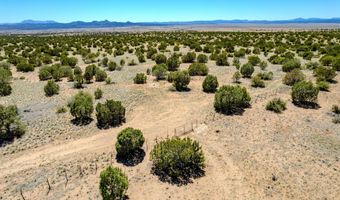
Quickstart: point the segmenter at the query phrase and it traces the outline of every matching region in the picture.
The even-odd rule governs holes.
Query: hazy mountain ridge
[[[241,20],[237,19],[233,20],[211,20],[203,21],[169,22],[120,22],[104,20],[105,21],[91,21],[93,22],[76,21],[68,23],[61,23],[54,21],[50,20],[46,21],[26,20],[19,23],[12,23],[0,24],[0,30],[34,30],[57,29],[63,29],[86,28],[108,28],[121,27],[144,26],[164,26],[187,25],[212,25],[235,24],[287,24],[291,23],[295,24],[302,23],[340,23],[340,18],[331,18],[327,19],[317,18],[307,18],[309,19],[301,18],[295,18],[297,19],[285,20]]]

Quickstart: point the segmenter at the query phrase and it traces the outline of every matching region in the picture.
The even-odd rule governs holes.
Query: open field
[[[48,199],[101,199],[99,188],[99,173],[109,165],[121,168],[129,179],[128,199],[318,199],[338,199],[340,195],[340,125],[332,121],[340,116],[332,113],[332,105],[340,105],[340,77],[335,64],[340,55],[340,32],[336,30],[330,31],[310,31],[304,27],[295,29],[287,26],[260,29],[256,27],[236,28],[234,32],[222,32],[231,30],[217,27],[184,28],[197,31],[213,30],[218,32],[170,32],[157,32],[135,29],[131,31],[140,33],[105,33],[51,36],[47,35],[21,36],[0,36],[0,61],[10,62],[12,94],[0,97],[0,105],[16,105],[27,128],[25,135],[0,145],[0,199]],[[183,62],[183,56],[190,52],[206,55],[209,59],[206,64],[210,74],[216,76],[220,87],[224,85],[239,85],[246,88],[251,97],[250,106],[240,114],[229,115],[216,112],[214,108],[215,94],[202,92],[203,76],[191,76],[187,91],[178,92],[168,80],[156,80],[155,76],[145,72],[155,66],[157,54],[164,54],[168,59],[176,54],[181,62],[178,71],[187,70],[191,64]],[[185,185],[177,185],[162,181],[151,172],[153,163],[150,159],[150,152],[157,142],[172,136],[189,137],[199,142],[202,147],[205,158],[205,175]],[[103,91],[103,98],[95,101],[95,105],[109,99],[121,101],[126,110],[126,122],[120,126],[102,130],[97,127],[96,110],[92,115],[93,121],[86,125],[75,125],[72,121],[74,117],[69,112],[56,114],[57,108],[66,107],[71,98],[81,90],[93,94],[98,87]],[[335,73],[335,77],[329,80],[329,91],[319,91],[316,108],[309,109],[296,105],[292,100],[292,87],[282,83],[286,74],[281,67],[294,58],[298,60],[306,81],[318,83],[314,70],[323,66]],[[59,94],[47,98],[43,90],[48,80],[40,80],[39,75],[42,68],[63,62],[62,57],[75,57],[83,73],[90,64],[106,72],[112,83],[92,81],[81,89],[74,88],[74,82],[65,77],[56,83],[60,86]],[[118,133],[128,127],[138,128],[144,133],[145,141],[143,148],[145,155],[140,163],[134,166],[128,166],[117,161],[115,146]],[[272,80],[264,80],[265,88],[254,88],[250,78],[241,78],[239,83],[233,82],[233,76],[238,70],[233,61],[237,56],[241,67],[249,62],[254,56],[267,63],[267,67],[260,68],[259,63],[255,64],[253,76],[261,72],[272,72]],[[286,102],[287,109],[279,114],[266,110],[266,104],[274,98],[279,98]],[[133,84],[136,73],[145,73],[147,77],[146,84]],[[103,63],[105,57],[122,68],[111,71]],[[34,71],[22,72],[17,70],[21,62],[33,66]],[[224,54],[230,66],[218,66],[215,59]],[[332,56],[333,60],[328,64],[321,58]],[[317,63],[314,69],[308,67],[312,62]],[[145,62],[138,62],[141,55],[145,58]],[[282,58],[278,64],[273,59],[278,57]],[[148,58],[148,52],[156,51]],[[54,48],[59,53],[51,53]],[[293,29],[297,32],[284,32]],[[70,66],[73,75],[74,66]],[[121,60],[127,61],[122,66]],[[133,60],[137,63],[128,65]],[[177,52],[173,47],[179,47]]]

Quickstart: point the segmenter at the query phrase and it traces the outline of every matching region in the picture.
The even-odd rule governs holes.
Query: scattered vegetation
[[[286,102],[285,102],[279,98],[276,98],[267,103],[266,108],[266,110],[272,111],[276,113],[282,113],[285,109],[286,111]]]

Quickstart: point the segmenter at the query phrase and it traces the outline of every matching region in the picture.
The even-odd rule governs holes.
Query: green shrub
[[[18,110],[16,106],[8,106],[6,107],[2,105],[0,105],[0,145],[7,141],[11,141],[15,138],[21,137],[26,131],[26,127],[21,120],[18,114]]]
[[[48,80],[52,78],[52,76],[51,72],[50,67],[42,67],[41,69],[40,67],[39,74],[39,78],[41,81]]]
[[[125,66],[126,61],[123,59],[120,61],[120,65],[121,67]]]
[[[318,81],[317,84],[318,89],[321,91],[329,91],[329,89],[330,87],[328,82],[324,81]]]
[[[276,98],[267,103],[266,108],[266,110],[272,111],[276,113],[282,113],[285,109],[286,111],[286,102],[285,102],[279,98]]]
[[[12,74],[8,66],[8,69],[7,66],[8,65],[1,63],[4,66],[0,66],[0,96],[6,96],[10,95],[12,91],[12,87],[11,87],[9,82],[10,82],[12,78]]]
[[[74,88],[78,88],[78,89],[83,87],[84,79],[82,75],[75,75],[74,78]]]
[[[228,61],[228,57],[227,54],[223,53],[223,54],[218,55],[216,59],[216,65],[219,66],[228,66],[230,65]]]
[[[261,79],[262,78],[258,76],[254,76],[252,79],[251,86],[256,88],[261,87],[259,88],[264,88],[265,86],[265,82]]]
[[[190,76],[205,76],[207,75],[209,70],[207,66],[205,64],[201,63],[194,63],[189,66],[188,71]]]
[[[103,103],[98,103],[96,107],[97,124],[99,128],[105,128],[114,127],[120,125],[125,122],[125,109],[122,105],[120,101],[107,100],[106,103],[102,104]]]
[[[197,61],[199,63],[207,63],[208,61],[208,57],[206,55],[202,54],[200,54],[199,56],[198,54]]]
[[[188,52],[187,54],[182,56],[182,62],[185,63],[193,63],[196,59],[196,53],[194,52]]]
[[[30,72],[34,71],[34,67],[33,65],[26,62],[20,62],[16,67],[17,71],[22,72]]]
[[[295,69],[299,69],[301,68],[301,64],[299,60],[297,59],[289,59],[291,60],[287,60],[286,63],[285,61],[282,67],[282,70],[285,72],[289,72]]]
[[[94,93],[95,99],[97,100],[102,98],[103,96],[103,91],[99,88],[98,87]]]
[[[295,84],[292,89],[292,97],[293,103],[294,103],[298,105],[311,105],[316,104],[319,92],[319,90],[318,88],[314,86],[312,82],[302,81]]]
[[[112,61],[111,60],[108,64],[108,70],[111,71],[115,71],[117,67],[117,63]]]
[[[137,65],[137,64],[133,58],[128,64],[128,66],[133,66]]]
[[[261,70],[266,70],[267,66],[268,68],[268,63],[265,61],[263,61],[259,63],[259,68],[260,66]]]
[[[79,121],[80,123],[84,123],[88,121],[88,119],[90,119],[94,109],[93,106],[93,101],[92,96],[88,93],[81,91],[74,96],[68,104],[69,109],[70,107],[70,112],[73,117],[75,117],[75,120]]]
[[[240,72],[243,76],[245,78],[251,78],[251,77],[255,70],[253,66],[249,63],[244,64],[242,67],[241,66]]]
[[[234,83],[240,83],[241,75],[242,74],[238,71],[236,71],[233,75],[233,77],[232,78]]]
[[[176,89],[178,91],[182,91],[187,90],[187,87],[190,82],[190,76],[188,72],[189,71],[175,71],[177,72],[173,72],[173,85]]]
[[[109,200],[124,199],[125,197],[126,192],[128,188],[128,179],[126,175],[118,168],[115,168],[110,166],[103,170],[100,174],[100,187],[99,185],[101,195],[103,199],[104,200]]]
[[[117,155],[120,157],[129,157],[133,156],[134,152],[135,152],[141,148],[142,148],[143,145],[145,140],[143,134],[141,130],[135,129],[128,127],[130,128],[126,128],[119,133],[117,137],[116,147]]]
[[[155,61],[157,65],[162,64],[166,64],[167,60],[167,57],[163,54],[158,54],[157,56],[156,54]]]
[[[56,112],[58,114],[66,113],[67,112],[67,108],[63,107],[59,107]]]
[[[86,82],[86,83],[90,83],[93,79],[93,77],[96,73],[96,66],[94,65],[90,65],[86,67],[85,70],[84,74],[83,76]]]
[[[77,65],[74,69],[74,75],[82,75],[82,73],[83,73],[81,68],[78,66]]]
[[[105,79],[105,83],[108,85],[112,83],[112,81],[110,77],[108,77]]]
[[[74,57],[70,57],[62,56],[60,62],[61,60],[61,64],[66,66],[70,66],[72,67],[76,66],[76,65],[78,61],[78,59]]]
[[[180,63],[178,56],[173,55],[173,56],[170,57],[167,61],[167,67],[169,71],[177,71],[178,67],[179,69]]]
[[[253,66],[257,66],[261,61],[259,57],[257,56],[249,56],[248,58],[248,62]]]
[[[134,79],[134,83],[137,84],[145,84],[147,80],[147,76],[143,73],[137,73]]]
[[[45,86],[44,88],[45,94],[46,96],[50,97],[59,93],[59,85],[57,83],[56,84],[54,80],[49,80]]]
[[[204,173],[205,164],[205,160],[203,152],[201,147],[198,142],[194,141],[189,138],[179,139],[181,138],[174,138],[170,139],[167,139],[156,144],[151,152],[151,159],[153,163],[153,171],[156,175],[160,176],[161,180],[172,182],[179,183],[179,184],[188,182],[192,178],[202,176]]]
[[[256,75],[257,76],[259,77],[263,80],[272,80],[273,78],[273,72],[261,72]]]
[[[214,106],[216,111],[221,113],[228,114],[232,114],[238,111],[243,111],[243,109],[249,106],[251,98],[250,97],[246,89],[247,88],[245,88],[238,85],[236,86],[222,86],[215,94],[215,99]]]
[[[12,88],[10,84],[9,83],[1,82],[0,83],[0,96],[7,96],[11,94],[12,92]]]
[[[337,71],[340,71],[340,56],[338,56],[338,57],[334,59],[332,64],[332,68]]]
[[[319,67],[317,67],[314,71],[314,76],[316,76],[318,81],[326,81],[331,82],[336,75],[336,71],[333,68],[321,66]]]
[[[307,68],[305,69],[313,70],[318,67],[320,66],[318,62],[308,62],[309,63],[306,63],[305,67]]]
[[[325,66],[329,66],[333,63],[334,59],[334,57],[329,55],[327,55],[323,56],[320,60],[320,63]]]
[[[152,68],[152,72],[153,76],[155,76],[157,80],[164,80],[166,77],[167,70],[167,66],[164,64],[159,64],[161,65],[156,65]]]
[[[180,47],[178,46],[174,46],[173,51],[179,51],[180,49]]]
[[[216,92],[217,89],[219,85],[218,81],[216,76],[211,75],[207,75],[202,85],[203,89],[204,92],[208,93],[212,93]]]
[[[287,85],[292,86],[296,83],[305,80],[305,76],[301,70],[299,69],[295,69],[287,73],[283,79],[283,83]]]
[[[107,77],[107,73],[104,71],[100,69],[97,69],[95,73],[95,76],[96,82],[104,82]]]

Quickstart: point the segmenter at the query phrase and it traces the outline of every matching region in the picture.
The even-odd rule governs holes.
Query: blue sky
[[[41,20],[53,20],[61,22],[67,22],[79,20],[84,21],[102,20],[119,21],[146,22],[157,21],[178,21],[228,19],[273,20],[299,18],[297,17],[309,18],[313,17],[324,18],[340,17],[340,0],[0,0],[0,23],[11,22],[19,22],[26,19]]]

